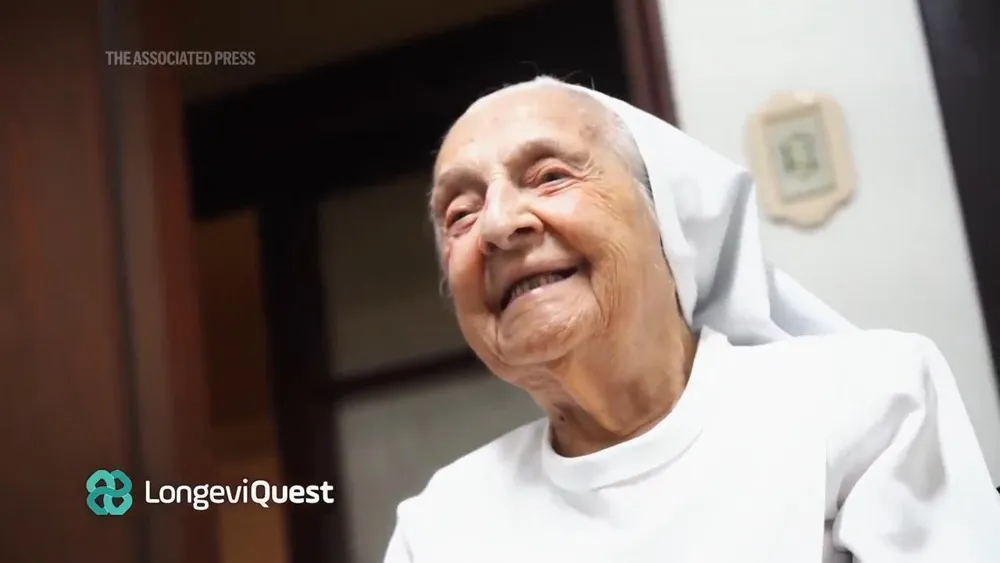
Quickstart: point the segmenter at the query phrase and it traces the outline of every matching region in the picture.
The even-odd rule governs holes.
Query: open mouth
[[[569,278],[578,272],[580,268],[574,267],[560,270],[535,274],[521,279],[511,285],[504,293],[500,305],[501,311],[505,310],[513,301],[520,297],[537,288],[559,282]]]

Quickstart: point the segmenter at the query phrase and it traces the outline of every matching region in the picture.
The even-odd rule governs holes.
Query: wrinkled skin
[[[529,392],[550,417],[556,449],[564,455],[583,455],[640,434],[666,415],[682,392],[693,355],[693,339],[682,318],[652,212],[626,163],[608,141],[612,115],[587,95],[559,87],[502,90],[477,102],[456,122],[442,143],[435,166],[430,208],[440,237],[440,257],[460,327],[470,346],[496,376]],[[530,290],[504,306],[507,289],[527,274],[543,271],[574,272],[569,278]]]

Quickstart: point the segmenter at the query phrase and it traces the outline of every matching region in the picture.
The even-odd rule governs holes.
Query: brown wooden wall
[[[147,510],[140,499],[145,478],[162,483],[208,482],[207,425],[200,336],[191,252],[190,216],[181,138],[180,104],[171,73],[108,66],[103,52],[110,49],[162,48],[169,44],[168,14],[152,3],[144,3],[142,13],[131,2],[4,3],[0,11],[0,219],[0,372],[6,392],[0,393],[3,451],[0,478],[7,493],[0,509],[0,562],[207,563],[217,561],[213,517],[185,508]],[[133,480],[134,508],[123,516],[96,516],[86,508],[85,480],[97,468],[124,469]]]

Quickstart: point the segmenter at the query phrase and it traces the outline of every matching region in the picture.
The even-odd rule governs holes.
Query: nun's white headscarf
[[[784,273],[771,267],[762,254],[754,184],[748,172],[660,119],[618,99],[582,87],[566,85],[593,97],[619,117],[633,137],[645,164],[665,252],[676,284],[680,305],[690,327],[694,330],[707,326],[727,336],[735,344],[760,344],[797,336],[854,330],[850,323]]]

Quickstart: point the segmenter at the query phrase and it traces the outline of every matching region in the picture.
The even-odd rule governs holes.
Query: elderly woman
[[[546,417],[515,430],[438,471],[421,494],[401,503],[386,563],[497,563],[832,562],[836,561],[1000,563],[1000,504],[949,369],[936,347],[924,338],[892,331],[858,331],[784,275],[768,268],[761,254],[752,183],[746,173],[663,122],[623,102],[545,77],[504,89],[475,102],[453,126],[442,145],[435,165],[431,207],[441,262],[461,331],[491,373],[531,395]]]

